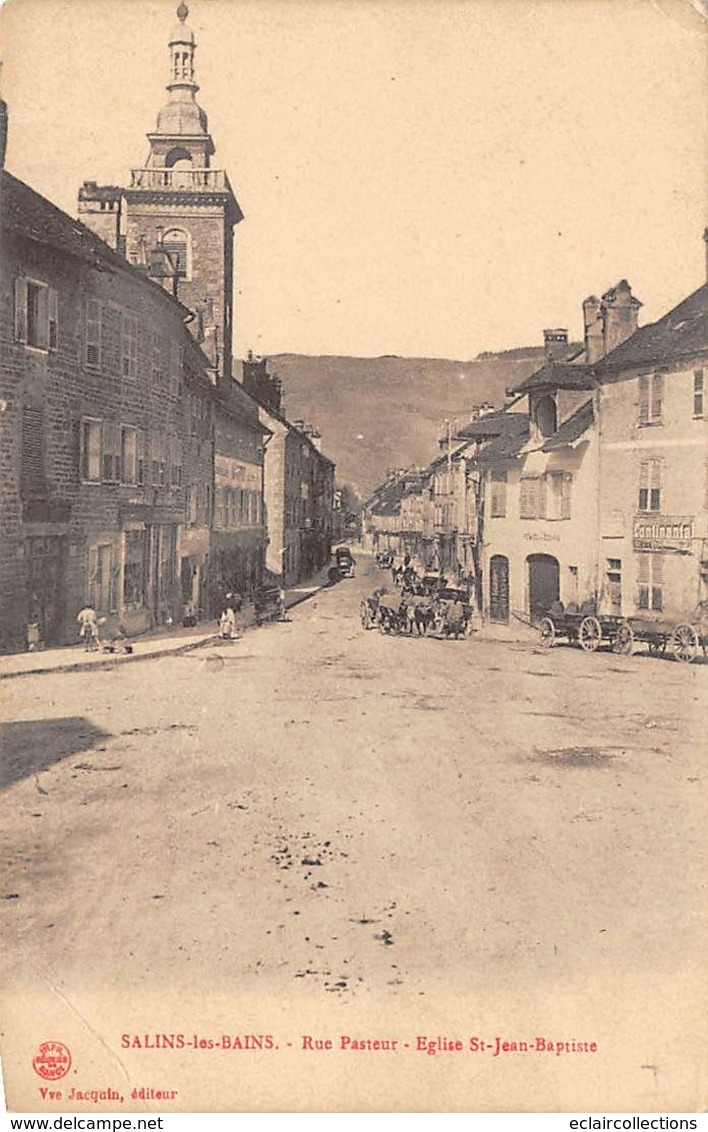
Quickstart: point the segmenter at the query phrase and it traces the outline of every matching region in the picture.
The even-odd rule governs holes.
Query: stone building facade
[[[179,570],[180,532],[185,513],[185,465],[187,441],[184,406],[186,350],[195,351],[189,382],[209,396],[210,380],[206,362],[184,325],[190,314],[180,302],[134,269],[93,234],[3,170],[0,215],[4,250],[0,279],[3,355],[3,506],[2,613],[3,648],[23,647],[28,624],[38,624],[40,639],[50,644],[76,638],[75,612],[90,600],[101,614],[133,632],[182,618]]]

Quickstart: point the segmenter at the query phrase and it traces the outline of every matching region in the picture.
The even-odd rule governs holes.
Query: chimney
[[[544,346],[546,357],[550,360],[556,359],[564,356],[567,352],[568,340],[568,330],[565,328],[544,329]]]
[[[489,415],[495,412],[494,406],[489,402],[484,402],[479,408],[478,416],[481,418]],[[566,342],[567,340],[567,331],[566,334]]]
[[[586,364],[593,364],[601,358],[604,352],[603,341],[603,321],[600,301],[594,294],[585,299],[582,305],[583,310],[585,358]]]
[[[626,279],[622,279],[618,284],[603,295],[601,307],[603,319],[603,353],[607,354],[632,335],[637,330],[638,322],[638,311],[643,304],[632,295],[631,288]]]

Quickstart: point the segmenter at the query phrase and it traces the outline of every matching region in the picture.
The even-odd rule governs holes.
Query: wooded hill
[[[445,419],[466,423],[473,406],[489,400],[497,409],[504,404],[506,389],[516,385],[542,365],[545,351],[539,346],[481,355],[468,361],[390,356],[362,358],[334,356],[274,355],[269,358],[269,371],[281,377],[285,394],[285,411],[290,421],[302,418],[313,423],[322,434],[323,451],[337,463],[337,482],[352,484],[365,499],[384,478],[388,467],[425,466],[439,453],[438,440],[445,430]]]

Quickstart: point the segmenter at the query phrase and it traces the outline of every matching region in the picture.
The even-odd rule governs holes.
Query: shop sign
[[[633,550],[643,552],[660,551],[691,552],[694,535],[694,517],[683,517],[655,515],[650,517],[644,516],[635,518],[633,526]]]

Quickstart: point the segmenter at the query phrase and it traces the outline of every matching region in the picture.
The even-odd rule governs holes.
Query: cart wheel
[[[627,623],[622,623],[618,626],[617,631],[613,644],[613,653],[624,655],[631,656],[634,648],[634,634],[631,626]]]
[[[666,651],[667,642],[665,637],[653,637],[648,642],[648,649],[650,656],[663,656]]]
[[[672,638],[672,648],[675,659],[686,663],[690,663],[694,660],[698,653],[699,641],[698,634],[691,624],[680,624],[674,631]]]
[[[549,617],[544,617],[540,622],[538,627],[539,631],[539,643],[541,647],[548,648],[552,647],[554,643],[556,635],[555,626],[553,620]]]
[[[579,642],[584,651],[595,652],[600,645],[602,637],[602,632],[601,625],[595,616],[587,616],[582,621],[579,628]]]

